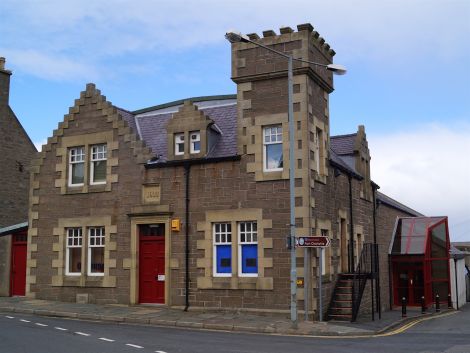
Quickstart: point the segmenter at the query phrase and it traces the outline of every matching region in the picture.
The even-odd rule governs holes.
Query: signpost
[[[330,239],[329,237],[321,236],[310,236],[306,237],[297,237],[296,240],[296,246],[301,247],[321,247],[319,248],[328,247],[330,244]]]
[[[322,270],[324,252],[324,248],[330,246],[330,238],[325,236],[308,236],[304,237],[297,237],[295,241],[295,247],[312,248],[320,248],[319,271],[319,281],[318,285],[319,291],[319,321],[322,321],[323,312],[322,303],[322,276],[323,268]]]

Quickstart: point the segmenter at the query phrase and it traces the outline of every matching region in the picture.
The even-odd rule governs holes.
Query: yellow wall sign
[[[171,229],[172,231],[176,231],[179,232],[181,227],[181,223],[179,219],[172,219],[171,222]]]
[[[297,286],[303,286],[304,284],[304,279],[302,278],[298,278],[297,281]]]

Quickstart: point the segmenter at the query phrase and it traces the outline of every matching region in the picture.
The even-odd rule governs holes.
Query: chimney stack
[[[11,73],[12,75],[11,71],[5,69],[5,59],[4,57],[0,57],[0,107],[7,106],[9,101],[10,79]]]

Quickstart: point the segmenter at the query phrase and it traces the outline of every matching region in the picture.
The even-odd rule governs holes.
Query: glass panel
[[[69,260],[68,269],[69,273],[80,273],[81,271],[81,248],[70,248],[68,249],[69,253]]]
[[[431,269],[432,279],[448,279],[448,261],[446,260],[434,260],[431,265]]]
[[[78,163],[70,165],[72,166],[72,184],[82,184],[84,181],[84,163]]]
[[[411,237],[405,238],[409,243],[406,245],[407,247],[403,253],[412,254],[424,254],[425,250],[425,243],[426,237],[422,236],[417,236],[415,237]]]
[[[439,257],[444,258],[448,258],[447,250],[446,233],[446,229],[445,224],[440,224],[440,225],[432,229],[431,234],[431,258],[437,258]]]
[[[164,236],[165,234],[165,224],[161,223],[163,224],[159,224],[141,225],[139,227],[141,237],[142,236]]]
[[[426,236],[427,234],[427,226],[428,220],[427,218],[425,219],[416,219],[414,224],[412,236]]]
[[[91,273],[104,273],[104,247],[94,247],[90,249],[91,253]]]
[[[96,182],[102,182],[106,181],[106,160],[102,160],[104,161],[97,161],[92,163],[94,163],[93,174],[93,181]]]
[[[216,257],[217,255],[216,264],[216,272],[219,273],[230,273],[232,272],[231,265],[231,246],[229,245],[220,245],[216,246]]]
[[[448,283],[447,281],[445,282],[433,282],[432,286],[433,288],[433,301],[437,293],[438,294],[439,294],[441,305],[447,299],[448,293]]]
[[[255,244],[251,245],[242,245],[242,273],[246,273],[255,274],[258,272],[257,263],[257,246],[258,245]]]
[[[266,145],[266,169],[278,169],[283,167],[283,165],[282,144],[274,144],[270,145]]]

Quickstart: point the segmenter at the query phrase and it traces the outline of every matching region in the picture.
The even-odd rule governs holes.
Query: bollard
[[[421,298],[421,313],[424,314],[426,313],[426,307],[425,298],[423,295]]]
[[[452,304],[452,300],[450,292],[448,295],[448,309],[452,309],[453,308]]]
[[[402,297],[402,318],[406,318],[407,317],[406,308],[406,298],[404,297]]]
[[[440,299],[439,294],[436,294],[435,300],[435,304],[436,312],[440,312]]]

